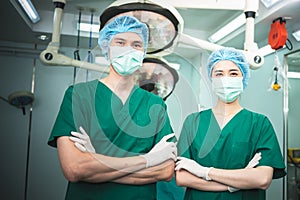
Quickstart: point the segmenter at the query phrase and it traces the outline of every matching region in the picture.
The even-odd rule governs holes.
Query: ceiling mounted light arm
[[[257,45],[254,41],[254,28],[255,24],[254,22],[255,16],[258,10],[259,5],[259,1],[257,0],[254,1],[252,0],[250,4],[250,0],[246,0],[245,3],[246,3],[244,12],[246,19],[245,37],[244,48],[245,51],[256,51],[258,50],[258,46]]]
[[[52,40],[44,51],[41,52],[40,57],[41,60],[44,64],[51,65],[73,66],[102,72],[108,72],[108,67],[106,66],[101,66],[93,63],[89,63],[84,61],[79,61],[64,55],[58,52],[60,47],[60,39],[62,20],[63,10],[66,3],[66,0],[53,0],[55,7],[53,21],[53,27]]]
[[[246,19],[245,36],[244,49],[244,53],[247,59],[250,64],[250,68],[253,69],[257,69],[261,67],[264,63],[264,57],[260,52],[257,45],[254,40],[255,24],[254,22],[256,13],[257,13],[259,6],[259,0],[254,0],[256,1],[250,0],[246,0],[245,3],[245,7],[244,11]]]
[[[258,9],[259,4],[259,0],[245,0],[245,7],[244,12],[246,17],[245,38],[244,46],[244,50],[240,50],[245,54],[245,56],[250,65],[251,70],[252,69],[256,69],[260,68],[263,64],[264,62],[264,58],[258,50],[258,46],[257,45],[254,41],[254,21],[255,15]],[[192,37],[182,33],[179,38],[179,42],[196,47],[204,49],[211,51],[213,51],[223,47],[223,46],[212,43],[207,41]]]
[[[184,34],[181,34],[179,40],[182,44],[185,44],[200,48],[210,51],[214,51],[218,49],[225,47],[217,44],[216,44],[203,40]],[[257,50],[239,50],[243,52],[246,58],[250,65],[250,68],[253,69],[257,69],[263,65],[264,61],[264,59],[260,52]]]
[[[104,11],[100,18],[101,20],[101,26],[103,26],[114,17],[121,15],[132,15],[148,25],[150,30],[150,37],[149,46],[147,50],[147,54],[164,55],[171,53],[178,42],[191,46],[201,48],[206,50],[213,51],[223,47],[208,41],[199,39],[185,34],[183,34],[183,19],[176,9],[163,0],[117,0],[108,7],[106,11]],[[243,52],[245,55],[252,69],[257,69],[263,65],[264,61],[263,56],[259,53],[257,45],[254,41],[254,23],[255,13],[257,12],[259,4],[259,0],[245,0],[245,4],[244,12],[246,17],[245,40]],[[158,27],[155,23],[163,24],[158,19],[163,18],[162,22],[171,22],[162,29]],[[161,39],[164,35],[175,37],[172,39],[168,38],[165,41]],[[147,20],[143,15],[148,16],[150,15],[151,20]],[[156,32],[164,33],[160,35],[155,35]],[[174,22],[173,18],[177,18],[177,23]],[[162,14],[167,12],[168,15]]]
[[[260,68],[264,63],[264,57],[259,50],[257,44],[254,40],[255,24],[254,22],[256,13],[257,13],[259,6],[259,0],[254,0],[256,1],[250,0],[245,0],[245,4],[244,13],[246,18],[245,33],[245,37],[244,48],[243,52],[244,52],[246,58],[250,65],[250,68],[255,70],[256,69]]]
[[[223,46],[213,43],[212,43],[208,41],[193,37],[183,33],[182,32],[179,36],[179,40],[178,41],[183,44],[189,45],[195,47],[201,48],[209,51],[213,51],[222,48]]]

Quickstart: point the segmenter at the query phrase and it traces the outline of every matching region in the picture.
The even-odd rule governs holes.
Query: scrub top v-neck
[[[188,116],[184,123],[178,143],[178,151],[179,155],[192,159],[203,166],[225,169],[243,169],[257,152],[262,152],[262,157],[258,166],[270,166],[274,168],[273,178],[279,178],[285,175],[285,166],[275,132],[268,118],[263,115],[244,109],[239,112],[221,129],[211,109],[198,113],[194,113]],[[248,199],[265,199],[265,191],[256,189],[252,190],[241,190],[234,193],[226,192],[211,192],[196,190],[191,188],[187,188],[185,199],[211,199],[209,200],[220,199],[240,200]]]
[[[212,116],[217,123],[220,130],[221,131],[226,127],[228,123],[229,123],[233,120],[233,121],[237,121],[233,119],[236,118],[234,117],[238,116],[238,114],[244,109],[239,110],[232,118],[231,116],[231,120],[230,118],[228,122],[227,120],[227,123],[222,126],[224,127],[221,127],[217,120],[217,118],[214,112],[212,110]]]
[[[124,157],[138,155],[149,152],[154,145],[159,142],[162,137],[173,132],[167,112],[166,104],[161,98],[136,86],[132,90],[128,98],[124,104],[108,87],[98,80],[95,80],[90,82],[77,84],[68,88],[66,92],[56,120],[49,139],[48,144],[55,147],[57,146],[56,141],[59,136],[70,136],[70,131],[78,131],[79,126],[82,126],[90,136],[92,143],[97,153],[115,157]],[[94,184],[94,183],[79,182],[77,183],[69,183],[66,199],[71,199],[156,199],[156,184],[139,185],[141,186],[120,184],[110,182]]]

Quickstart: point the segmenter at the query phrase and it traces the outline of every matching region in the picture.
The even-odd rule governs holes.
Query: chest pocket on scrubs
[[[252,144],[248,142],[234,142],[232,145],[232,149],[230,157],[230,161],[232,164],[231,166],[235,168],[242,168],[246,167],[248,163],[252,158],[250,158],[250,155],[252,155]]]

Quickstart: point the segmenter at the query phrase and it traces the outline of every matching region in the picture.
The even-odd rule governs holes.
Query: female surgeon
[[[69,182],[66,194],[66,199],[77,200],[87,199],[116,200],[130,200],[135,199],[152,200],[156,199],[156,181],[168,181],[173,177],[177,150],[175,143],[167,140],[174,136],[164,101],[159,97],[138,87],[134,82],[133,74],[142,64],[148,42],[148,28],[145,24],[130,16],[120,16],[111,21],[100,30],[99,37],[99,43],[110,64],[110,71],[108,76],[102,79],[76,84],[67,89],[49,140],[48,144],[57,148],[62,171]]]
[[[233,48],[222,48],[212,53],[209,58],[208,63],[208,74],[211,79],[213,92],[217,95],[218,99],[216,104],[213,108],[196,113],[190,114],[185,120],[177,146],[180,157],[178,157],[175,168],[177,185],[187,187],[185,195],[185,200],[200,199],[206,199],[213,200],[217,199],[244,200],[262,200],[266,198],[266,190],[269,186],[272,179],[280,178],[285,176],[285,166],[275,132],[269,119],[265,116],[251,111],[242,107],[239,103],[239,97],[247,85],[249,77],[249,66],[241,52]]]

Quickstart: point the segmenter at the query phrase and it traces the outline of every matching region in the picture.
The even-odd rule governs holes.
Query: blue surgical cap
[[[246,60],[245,56],[244,55],[241,51],[237,50],[234,48],[229,47],[225,47],[212,52],[208,59],[208,66],[207,64],[208,70],[208,74],[211,79],[213,67],[220,61],[224,60],[228,60],[231,61],[237,65],[242,73],[243,77],[243,86],[244,90],[247,86],[250,75],[249,63]]]
[[[105,56],[107,57],[109,46],[113,37],[119,33],[132,32],[136,33],[141,37],[143,41],[144,50],[146,53],[146,51],[148,44],[149,33],[148,28],[145,24],[141,22],[134,17],[130,16],[122,16],[115,18],[113,21],[106,25],[100,30],[99,35],[98,43],[100,46]]]

